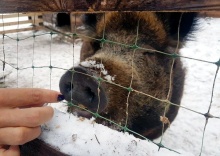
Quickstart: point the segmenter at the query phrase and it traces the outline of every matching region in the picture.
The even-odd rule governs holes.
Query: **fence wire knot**
[[[218,66],[220,66],[220,59],[216,62],[214,63]]]

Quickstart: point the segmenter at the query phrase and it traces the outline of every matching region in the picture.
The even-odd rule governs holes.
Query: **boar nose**
[[[84,106],[91,111],[95,111],[95,113],[98,107],[100,110],[104,109],[104,108],[107,103],[107,99],[103,88],[93,76],[92,78],[93,73],[83,67],[76,67],[75,66],[74,71],[69,70],[61,77],[59,87],[60,85],[60,90],[61,92],[64,96],[67,101],[72,102],[75,104],[80,104]]]

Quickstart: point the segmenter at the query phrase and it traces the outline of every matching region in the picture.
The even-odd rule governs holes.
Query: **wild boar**
[[[140,134],[149,139],[154,139],[161,136],[164,123],[164,131],[168,128],[169,124],[174,120],[178,112],[179,107],[169,103],[171,102],[180,105],[184,84],[185,71],[178,56],[179,50],[182,46],[187,35],[191,32],[196,14],[195,13],[161,12],[110,12],[103,14],[88,14],[84,15],[83,20],[86,29],[85,34],[91,38],[83,38],[83,43],[81,51],[81,62],[79,66],[73,67],[62,76],[60,82],[60,89],[66,100],[95,113],[135,132]],[[85,110],[69,106],[69,112],[76,112],[78,116],[91,118],[92,114]],[[103,124],[117,130],[121,130],[121,128],[112,123],[98,117],[95,122]],[[167,119],[166,123],[162,122],[163,119]]]

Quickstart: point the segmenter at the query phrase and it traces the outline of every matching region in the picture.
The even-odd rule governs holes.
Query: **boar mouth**
[[[99,113],[103,111],[107,104],[107,99],[103,86],[92,76],[95,74],[85,68],[80,66],[74,68],[74,72],[71,70],[68,71],[61,77],[59,87],[60,85],[60,90],[63,95],[64,95],[65,99],[66,100],[81,107],[82,108],[69,108],[70,112],[74,112],[73,111],[77,112],[77,115],[82,117],[91,118],[92,114],[90,112],[86,111],[86,109],[94,113]]]
[[[68,109],[72,112],[75,112],[77,116],[84,117],[90,119],[92,116],[93,115],[89,112],[85,110],[79,109],[81,108],[75,108],[77,109],[72,110],[74,109]]]

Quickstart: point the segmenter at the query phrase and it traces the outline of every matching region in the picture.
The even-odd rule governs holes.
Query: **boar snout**
[[[86,69],[86,68],[82,67],[78,66],[80,67],[75,67],[74,70],[70,70],[68,71],[61,77],[59,87],[60,85],[60,90],[63,95],[64,95],[65,99],[66,100],[73,103],[74,104],[87,109],[95,113],[100,112],[104,109],[107,104],[107,98],[104,90],[101,84],[93,77],[93,73]],[[93,115],[92,114],[86,111],[81,110],[83,109],[78,109],[74,107],[72,107],[68,109],[72,113],[74,109],[76,113],[77,111],[77,115],[89,118]]]

